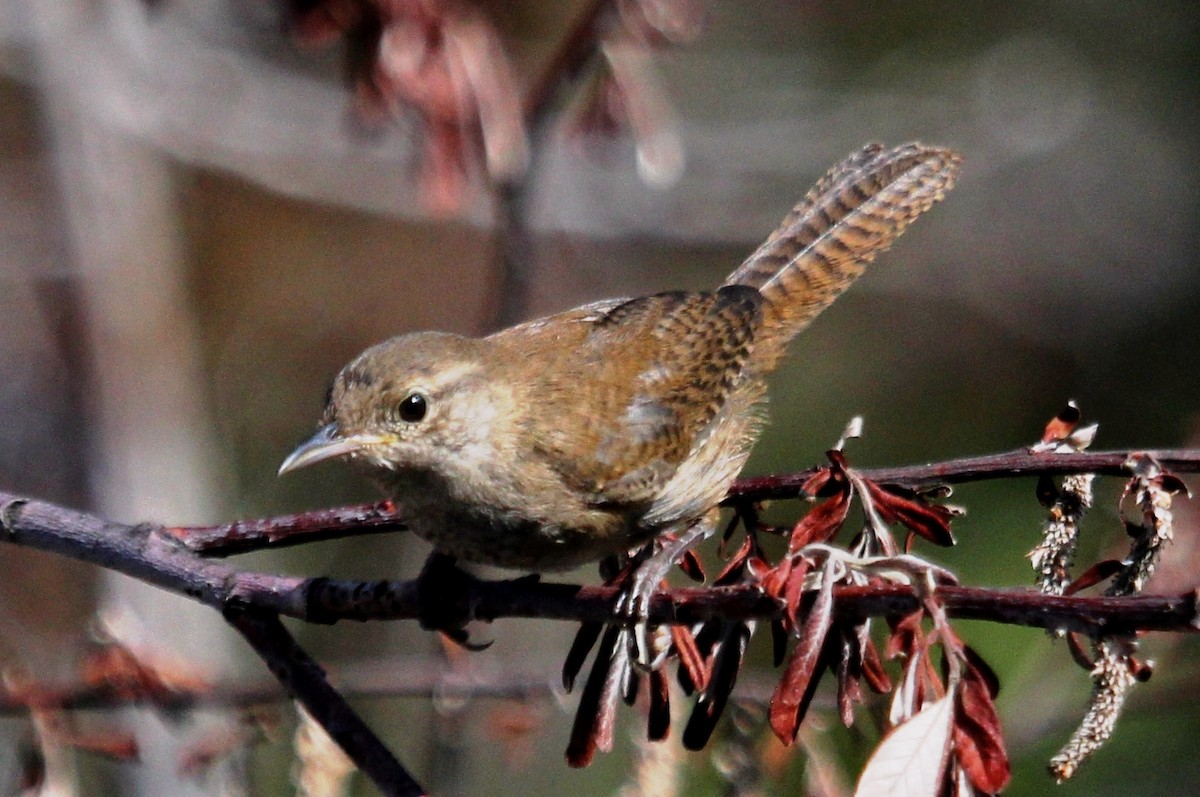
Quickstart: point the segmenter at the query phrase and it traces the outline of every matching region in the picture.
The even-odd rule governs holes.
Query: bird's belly
[[[567,527],[543,521],[516,517],[492,516],[468,512],[445,512],[433,514],[427,512],[410,526],[415,533],[432,544],[438,551],[468,562],[528,571],[545,571],[566,570],[599,560],[608,555],[625,551],[641,542],[646,537],[619,515],[611,515],[584,528]]]

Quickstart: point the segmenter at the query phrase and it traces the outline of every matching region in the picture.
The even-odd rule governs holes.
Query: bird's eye
[[[409,393],[397,406],[397,413],[400,419],[409,423],[414,423],[423,419],[427,413],[428,405],[426,397],[420,393]]]

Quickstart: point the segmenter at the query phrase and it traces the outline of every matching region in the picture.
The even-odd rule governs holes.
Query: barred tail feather
[[[824,175],[759,248],[725,280],[725,285],[747,285],[757,288],[765,298],[763,332],[757,338],[775,350],[756,354],[756,360],[771,368],[789,341],[854,281],[878,252],[885,251],[913,220],[939,200],[953,186],[961,157],[952,151],[910,143],[886,151],[875,143],[852,155]]]

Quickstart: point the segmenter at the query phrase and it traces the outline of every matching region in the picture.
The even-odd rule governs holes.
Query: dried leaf
[[[1069,596],[1109,579],[1124,568],[1122,561],[1109,559],[1098,562],[1090,567],[1083,573],[1071,582],[1064,590],[1063,595]]]
[[[604,624],[595,622],[581,623],[563,666],[562,676],[564,689],[568,692],[572,691],[577,676],[588,655],[596,643],[604,629]]]
[[[811,543],[826,542],[834,537],[846,519],[850,505],[851,491],[848,482],[829,498],[809,511],[796,525],[791,534],[789,544],[789,552],[793,554]]]
[[[1078,424],[1081,418],[1081,412],[1077,405],[1074,401],[1069,401],[1046,426],[1040,442],[1048,442],[1062,440],[1070,436]]]
[[[817,469],[812,475],[807,478],[800,488],[800,495],[810,497],[822,496],[828,486],[832,483],[839,485],[845,482],[845,478],[835,481],[833,471],[828,465]]]
[[[736,683],[738,673],[753,630],[752,625],[742,622],[735,622],[727,626],[719,644],[715,648],[709,684],[697,701],[683,734],[682,741],[686,749],[699,750],[706,746],[716,725],[720,718]]]
[[[945,547],[954,546],[954,541],[949,522],[960,513],[946,506],[929,503],[923,496],[912,491],[890,485],[886,487],[864,479],[878,513],[889,523],[899,523],[929,541]]]
[[[702,564],[697,554],[692,550],[686,550],[677,564],[684,574],[697,583],[703,583],[706,579],[706,575]]]
[[[623,642],[622,628],[609,627],[605,631],[591,672],[585,685],[575,717],[566,754],[567,761],[570,766],[578,768],[586,766],[591,762],[597,749],[606,752],[611,749],[613,738],[613,722],[620,685],[627,665],[627,647]]]
[[[1084,646],[1080,636],[1077,632],[1071,632],[1067,636],[1068,649],[1074,661],[1083,669],[1088,672],[1092,672],[1095,666],[1095,662],[1092,656]]]
[[[1060,491],[1052,478],[1048,474],[1043,474],[1039,476],[1036,488],[1036,495],[1037,499],[1042,506],[1046,508],[1051,508],[1058,500],[1060,495]]]
[[[881,662],[877,648],[873,641],[868,638],[863,647],[863,674],[868,684],[872,690],[879,694],[884,694],[891,691],[892,687],[891,681]]]
[[[649,673],[650,688],[649,693],[650,697],[648,714],[647,737],[650,741],[660,741],[668,737],[670,726],[670,716],[669,685],[667,681],[665,672],[660,668]]]
[[[939,793],[948,756],[953,714],[953,697],[948,695],[924,706],[918,713],[888,733],[870,757],[855,789],[855,797],[933,797]]]
[[[687,676],[688,681],[692,688],[702,690],[706,688],[709,676],[708,670],[694,638],[690,630],[683,626],[674,625],[670,627],[673,643],[680,660],[680,666]]]
[[[982,678],[987,688],[988,695],[994,699],[1000,694],[1000,680],[989,664],[971,647],[963,644],[961,648],[972,676]]]
[[[833,618],[833,567],[827,564],[815,601],[804,620],[797,645],[788,664],[784,675],[773,695],[770,704],[769,717],[772,730],[786,744],[792,744],[827,661],[823,653]]]
[[[953,737],[958,762],[975,788],[987,794],[993,794],[1002,790],[1011,778],[1011,771],[999,719],[992,697],[992,689],[989,676],[979,670],[968,660],[962,674],[955,707]]]
[[[840,717],[845,727],[851,727],[854,722],[854,705],[862,701],[861,682],[863,667],[861,644],[856,628],[841,626],[838,635],[840,642],[838,646],[837,691],[837,699]]]

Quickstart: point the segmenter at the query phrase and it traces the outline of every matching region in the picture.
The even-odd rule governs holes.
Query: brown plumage
[[[405,334],[366,350],[335,379],[321,430],[287,459],[281,472],[334,456],[348,456],[404,507],[413,530],[443,552],[466,560],[530,570],[561,569],[626,551],[667,530],[681,531],[711,521],[713,510],[742,467],[762,426],[766,376],[777,364],[788,342],[851,284],[869,262],[952,186],[959,160],[951,151],[912,144],[888,150],[869,145],[827,173],[767,240],[714,292],[679,292],[592,304],[473,339],[442,333]]]

